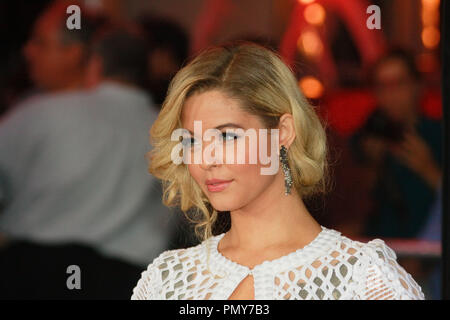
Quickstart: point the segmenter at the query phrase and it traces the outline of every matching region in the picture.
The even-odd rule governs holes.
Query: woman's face
[[[219,211],[232,211],[242,208],[253,201],[273,184],[275,180],[279,180],[278,160],[277,151],[274,144],[275,136],[272,140],[269,128],[267,138],[260,143],[259,129],[266,129],[258,117],[242,110],[238,100],[230,98],[218,90],[210,90],[205,92],[194,94],[186,100],[182,113],[182,127],[192,132],[183,139],[185,152],[191,153],[191,159],[195,157],[195,153],[201,152],[201,163],[195,165],[192,160],[191,164],[187,164],[189,172],[207,197],[214,208]],[[261,175],[261,169],[275,166],[265,161],[262,165],[259,153],[261,145],[266,147],[268,158],[272,164],[276,161],[276,170],[271,170],[273,174]],[[204,140],[204,132],[209,129],[219,129],[221,139],[212,138],[209,142]],[[249,128],[256,132],[256,143],[250,143],[250,136],[244,136],[240,130],[246,132]],[[201,130],[194,131],[194,121],[201,121]],[[204,152],[212,149],[213,145],[218,150],[223,150],[222,154],[216,151]],[[249,161],[252,153],[257,155],[256,161]],[[238,154],[243,157],[244,163],[238,161]],[[245,142],[245,147],[239,147],[239,141]],[[207,157],[208,153],[214,157]]]

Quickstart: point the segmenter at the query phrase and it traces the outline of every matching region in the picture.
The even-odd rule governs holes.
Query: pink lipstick
[[[208,191],[213,192],[218,192],[222,191],[230,185],[233,180],[228,180],[214,179],[210,179],[205,181],[205,183],[208,189]]]

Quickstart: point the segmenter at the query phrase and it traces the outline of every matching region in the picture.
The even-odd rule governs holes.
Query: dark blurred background
[[[124,84],[123,70],[140,69],[146,72],[133,85],[150,97],[149,109],[157,113],[164,98],[170,80],[183,64],[204,48],[230,40],[242,39],[256,42],[277,51],[296,74],[300,88],[315,107],[326,125],[329,141],[330,163],[333,185],[328,195],[308,199],[307,206],[322,225],[339,230],[346,236],[363,241],[376,237],[384,239],[397,253],[400,263],[422,286],[428,299],[441,299],[441,273],[442,125],[440,39],[441,34],[440,0],[182,0],[148,1],[141,0],[29,1],[3,1],[0,5],[0,30],[4,44],[0,53],[0,113],[5,127],[17,110],[55,95],[87,89],[93,90],[103,81]],[[14,221],[10,208],[17,199],[14,193],[27,178],[14,179],[12,170],[6,165],[0,170],[4,185],[16,184],[16,188],[1,187],[0,232],[8,249],[16,240],[41,246],[41,239],[32,235],[32,226],[15,231],[10,221]],[[189,246],[198,243],[191,235],[191,228],[180,212],[175,212],[160,233],[137,241],[155,241],[160,244],[140,260],[151,261],[163,249]],[[99,36],[108,24],[127,31],[126,38],[138,34],[146,49],[146,59],[127,61],[126,46],[114,46]],[[129,272],[129,281],[133,287],[143,265],[105,250],[99,242],[87,240],[81,237],[66,239],[56,237],[45,244],[82,243],[101,255],[104,267],[113,263],[105,259],[120,259]],[[65,20],[70,14],[60,11],[71,4],[81,5],[82,31],[75,36],[63,29]],[[42,248],[20,247],[18,251],[5,249],[0,262],[12,270],[16,265],[4,262],[25,255],[35,257]],[[380,29],[369,29],[366,23],[374,13],[366,10],[372,4],[380,9]],[[0,138],[11,142],[16,137],[7,129],[0,131]],[[125,298],[131,288],[124,286],[113,298]],[[39,154],[39,141],[32,143],[27,140],[27,148],[34,148],[33,155]],[[102,61],[103,71],[98,71],[95,55]],[[60,10],[48,9],[60,2]],[[114,233],[126,232],[117,225]],[[117,52],[117,56],[110,57],[107,50]],[[7,150],[0,146],[0,159]],[[53,18],[57,20],[56,27],[49,26]],[[45,254],[52,256],[53,248],[48,248]],[[131,218],[131,213],[123,212],[122,217]],[[135,126],[131,120],[123,128]],[[103,293],[85,298],[101,298]],[[33,208],[31,204],[26,210],[32,215]],[[219,226],[227,226],[226,221],[219,221]],[[130,185],[129,194],[138,186]],[[118,199],[115,207],[123,206]],[[17,137],[24,133],[18,128]],[[26,121],[18,122],[27,127]]]

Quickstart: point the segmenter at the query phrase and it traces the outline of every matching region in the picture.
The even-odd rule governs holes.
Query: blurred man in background
[[[105,28],[96,34],[88,61],[78,48],[51,47],[61,59],[58,63],[59,67],[51,70],[61,74],[49,76],[38,66],[32,71],[37,83],[51,93],[36,99],[30,99],[14,109],[0,124],[0,188],[6,196],[0,216],[0,232],[4,238],[0,251],[0,299],[40,299],[45,298],[72,299],[128,299],[143,268],[168,246],[170,212],[162,205],[160,184],[148,174],[145,156],[149,149],[148,131],[158,114],[151,99],[145,92],[148,48],[144,39],[131,28]],[[70,290],[67,285],[68,269],[73,264],[81,269],[81,289]],[[37,49],[28,46],[27,51],[33,66]],[[82,86],[81,78],[92,90],[68,90]],[[87,66],[80,72],[75,68],[84,60]]]
[[[149,89],[157,105],[161,106],[166,96],[169,84],[173,77],[187,60],[189,49],[189,40],[188,36],[184,30],[174,22],[164,18],[149,16],[145,16],[140,19],[140,23],[146,32],[146,36],[150,42],[148,58]]]
[[[368,118],[364,125],[352,139],[355,152],[360,161],[367,170],[367,179],[373,182],[370,191],[372,211],[366,220],[364,234],[369,237],[396,238],[419,238],[425,225],[429,223],[430,218],[439,214],[434,207],[439,198],[442,175],[442,122],[426,116],[420,104],[423,90],[420,75],[416,68],[413,57],[404,50],[396,49],[389,52],[374,65],[371,80],[378,107]],[[436,296],[436,287],[430,281],[430,268],[416,257],[402,257],[401,262],[405,269],[418,279],[428,296]]]
[[[41,91],[53,93],[67,91],[82,88],[86,71],[89,52],[89,45],[92,35],[95,30],[95,23],[94,19],[89,17],[86,10],[82,9],[83,17],[81,29],[69,30],[66,26],[66,20],[68,16],[65,9],[72,3],[67,1],[56,1],[49,6],[47,10],[39,17],[35,24],[30,38],[24,48],[23,52],[27,62],[30,77],[37,89]]]
[[[32,86],[28,73],[25,58],[23,54],[23,48],[24,44],[30,37],[32,29],[37,18],[46,8],[50,2],[49,0],[36,0],[32,1],[22,0],[16,0],[14,1],[4,1],[0,2],[0,35],[3,45],[0,54],[0,116],[8,110],[12,106],[25,97]],[[26,11],[22,9],[26,7]]]
[[[430,209],[436,197],[441,182],[442,148],[442,127],[440,121],[431,119],[423,114],[420,104],[422,90],[419,73],[416,69],[413,58],[405,51],[397,49],[390,52],[374,66],[372,76],[374,92],[379,106],[355,136],[356,148],[360,159],[365,162],[375,177],[373,191],[374,211],[366,226],[366,236],[411,238],[416,237],[427,220]]]

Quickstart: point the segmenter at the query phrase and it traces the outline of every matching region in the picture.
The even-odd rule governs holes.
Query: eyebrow
[[[245,129],[242,126],[234,123],[226,123],[215,127],[215,129],[222,130],[220,129],[227,128],[236,128]],[[189,130],[188,131],[193,135],[193,132]]]

